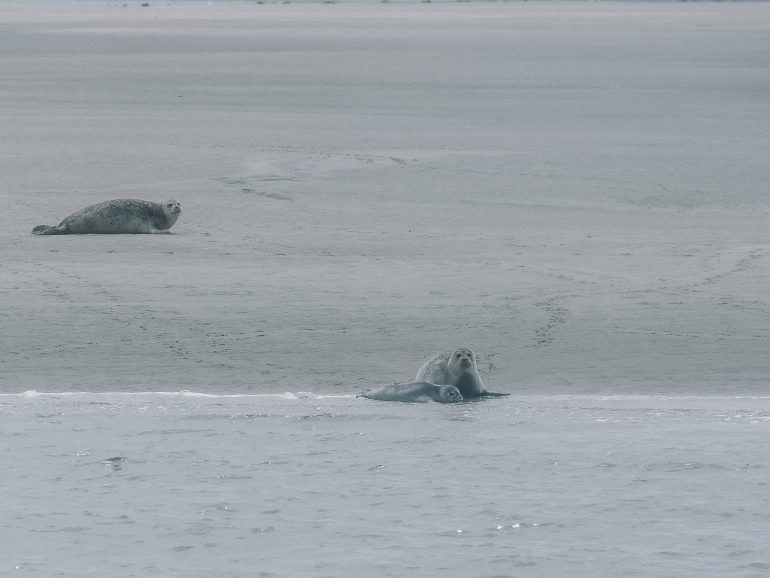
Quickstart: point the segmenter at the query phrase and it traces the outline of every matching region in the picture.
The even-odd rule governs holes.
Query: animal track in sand
[[[761,249],[756,249],[749,252],[749,254],[739,260],[733,268],[725,272],[712,275],[706,278],[702,281],[693,285],[694,286],[700,286],[713,285],[726,278],[735,274],[747,271],[751,268],[756,260],[765,256],[766,256],[765,251]]]
[[[554,341],[556,332],[561,324],[566,323],[567,309],[559,304],[557,297],[551,297],[543,301],[536,303],[536,305],[544,310],[547,316],[545,322],[535,329],[535,344],[530,347],[546,346],[550,344]]]
[[[162,351],[166,351],[174,357],[203,363],[211,352],[220,359],[240,342],[253,338],[243,331],[225,330],[209,322],[192,319],[184,310],[174,306],[171,302],[156,303],[136,302],[139,297],[126,298],[122,291],[113,291],[97,281],[83,278],[78,272],[58,268],[47,264],[37,263],[25,269],[5,265],[2,270],[25,280],[48,299],[54,300],[95,316],[96,322],[103,324],[108,330],[117,332],[115,343],[130,344],[134,339],[153,343]],[[51,350],[82,349],[96,345],[94,341],[82,342],[69,340],[63,332],[60,343],[50,345]],[[227,363],[218,365],[230,367]]]
[[[288,195],[276,192],[266,191],[261,189],[260,184],[265,183],[292,181],[297,180],[293,177],[274,175],[253,175],[234,178],[230,177],[223,177],[216,179],[229,186],[239,188],[242,193],[256,195],[272,199],[281,200],[293,201],[293,198]]]

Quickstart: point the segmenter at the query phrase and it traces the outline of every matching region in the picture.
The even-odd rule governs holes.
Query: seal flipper
[[[38,225],[31,230],[32,234],[43,235],[69,234],[69,228],[61,225],[53,227],[55,226]]]
[[[491,392],[487,391],[482,394],[482,397],[503,397],[511,395],[509,394],[511,393],[507,393]]]

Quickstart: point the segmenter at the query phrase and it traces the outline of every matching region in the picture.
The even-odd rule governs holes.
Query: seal
[[[38,225],[32,230],[32,234],[45,235],[74,234],[135,234],[166,233],[177,220],[181,211],[181,203],[172,199],[162,203],[158,203],[135,199],[116,199],[95,204],[76,211],[61,221],[58,226]]]
[[[429,359],[419,370],[416,377],[416,381],[424,381],[444,385],[453,385],[459,390],[464,399],[469,399],[483,397],[500,397],[510,395],[506,393],[497,393],[488,391],[485,387],[478,371],[475,355],[470,349],[461,348],[449,353],[439,354]]]
[[[447,385],[439,385],[423,381],[417,381],[408,383],[387,385],[362,393],[357,396],[375,400],[409,402],[422,402],[435,401],[445,403],[455,403],[463,401],[463,397],[455,386]]]

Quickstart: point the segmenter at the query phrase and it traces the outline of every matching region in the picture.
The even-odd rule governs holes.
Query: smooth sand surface
[[[770,370],[770,190],[770,7],[766,4],[564,4],[504,5],[0,7],[0,391],[56,391],[191,390],[215,392],[318,391],[352,393],[379,383],[411,380],[425,358],[462,345],[476,350],[488,388],[510,392],[733,393],[766,391]],[[53,224],[85,204],[121,197],[180,200],[184,210],[171,235],[38,237],[28,234],[36,224]]]

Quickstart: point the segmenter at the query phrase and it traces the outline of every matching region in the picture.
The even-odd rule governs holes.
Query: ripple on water
[[[343,421],[348,419],[352,416],[350,414],[342,413],[325,412],[323,413],[318,413],[314,414],[302,415],[296,417],[297,420],[320,420]]]
[[[196,414],[178,416],[180,420],[199,422],[213,421],[254,421],[274,417],[279,417],[268,413],[260,412],[262,413],[238,413],[240,414],[224,413]]]
[[[216,479],[229,481],[230,480],[248,480],[253,479],[253,476],[247,475],[240,475],[225,473],[227,474],[221,474],[216,476]]]
[[[105,469],[109,470],[110,469],[114,471],[121,470],[126,462],[128,458],[121,456],[117,456],[113,457],[107,458],[100,463],[105,464]]]
[[[670,461],[666,462],[657,462],[643,465],[643,469],[648,470],[661,470],[669,472],[690,471],[729,471],[735,469],[730,467],[714,463],[688,462],[679,462]]]
[[[217,434],[219,431],[209,428],[205,429],[179,428],[174,429],[148,430],[139,432],[135,435],[147,436],[156,435],[177,435],[200,434]]]

